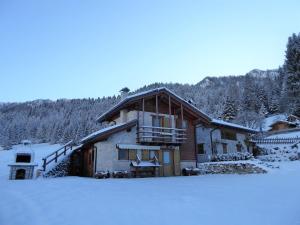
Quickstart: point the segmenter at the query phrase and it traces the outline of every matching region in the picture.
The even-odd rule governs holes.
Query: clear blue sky
[[[287,39],[293,32],[300,33],[300,1],[282,1],[252,0],[247,1],[213,0],[209,1],[143,0],[130,1],[126,0],[112,1],[66,0],[30,1],[0,0],[0,102],[40,99],[75,98],[106,96],[117,94],[122,87],[127,86],[132,90],[153,82],[166,82],[197,83],[206,76],[235,75],[244,74],[253,68],[266,69],[276,68],[283,63]]]

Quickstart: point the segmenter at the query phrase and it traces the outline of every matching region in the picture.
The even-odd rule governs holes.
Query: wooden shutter
[[[148,161],[149,159],[149,150],[142,150],[142,160]]]
[[[135,161],[136,159],[136,150],[129,150],[129,160],[131,160]]]

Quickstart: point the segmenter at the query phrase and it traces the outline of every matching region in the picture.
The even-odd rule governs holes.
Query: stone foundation
[[[34,169],[35,165],[10,165],[10,175],[9,179],[11,180],[20,179],[32,179],[33,177]]]
[[[235,163],[202,163],[198,164],[198,168],[200,169],[200,173],[203,174],[249,174],[266,173],[267,171],[253,164],[249,163],[241,163],[237,162]]]

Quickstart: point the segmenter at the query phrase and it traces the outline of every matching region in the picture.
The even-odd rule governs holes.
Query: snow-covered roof
[[[287,118],[287,116],[283,114],[278,114],[276,115],[270,116],[264,119],[261,126],[263,131],[267,131],[271,129],[271,125],[280,120],[286,120]]]
[[[233,123],[232,123],[218,119],[212,119],[212,123],[216,125],[227,126],[225,127],[230,127],[243,130],[253,132],[257,132],[259,131],[251,128],[250,128],[240,125]]]
[[[126,128],[134,126],[136,124],[136,120],[133,120],[126,123],[122,123],[107,127],[99,130],[87,136],[80,140],[81,143],[85,143],[86,142],[102,135],[104,135],[110,132],[117,131],[120,129],[122,130],[123,128],[126,129]]]
[[[190,107],[191,109],[207,119],[210,120],[210,118],[207,114],[203,112],[193,105],[186,100],[181,97],[165,87],[161,87],[161,88],[152,89],[150,90],[138,93],[128,96],[122,100],[117,104],[104,113],[100,116],[97,119],[98,122],[103,122],[108,115],[112,113],[126,103],[135,99],[143,96],[152,94],[165,91],[174,97],[178,100],[186,104],[186,106]]]

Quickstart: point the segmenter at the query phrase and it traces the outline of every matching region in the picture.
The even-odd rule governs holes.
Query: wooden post
[[[47,159],[43,158],[43,171],[46,171],[46,160]]]
[[[171,116],[171,98],[169,94],[169,127],[172,128],[172,126],[171,121],[172,123]]]
[[[181,103],[181,128],[183,128],[183,107]]]
[[[55,155],[55,163],[57,163],[58,153],[56,150]]]
[[[65,145],[64,150],[64,155],[66,155],[66,150],[67,150]]]
[[[144,119],[146,118],[144,118],[145,104],[145,100],[143,97],[142,102],[142,126],[145,126],[144,121],[145,123]]]
[[[158,120],[158,95],[156,95],[156,116]]]

